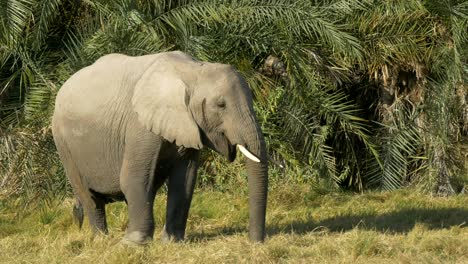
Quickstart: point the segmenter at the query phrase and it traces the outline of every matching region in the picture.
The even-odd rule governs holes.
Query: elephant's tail
[[[83,207],[80,201],[77,199],[75,204],[73,208],[73,214],[74,222],[78,224],[79,228],[81,229],[83,223],[84,217],[84,212]]]

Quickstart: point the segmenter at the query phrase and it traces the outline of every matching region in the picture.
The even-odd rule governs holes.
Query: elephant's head
[[[136,86],[132,102],[141,122],[153,132],[162,136],[169,141],[188,148],[200,149],[204,146],[211,148],[225,156],[228,160],[233,161],[236,155],[236,145],[248,159],[246,163],[249,185],[250,226],[249,229],[250,239],[254,241],[263,241],[265,234],[265,220],[267,197],[268,174],[265,141],[254,112],[251,92],[244,78],[231,66],[213,63],[201,63],[180,52],[171,52],[164,55],[156,60],[145,73]]]

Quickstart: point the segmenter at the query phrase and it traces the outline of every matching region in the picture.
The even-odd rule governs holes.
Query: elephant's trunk
[[[257,163],[248,159],[246,166],[248,176],[249,194],[249,236],[250,240],[260,242],[264,241],[265,235],[265,223],[267,199],[268,179],[268,174],[267,161],[263,162]]]
[[[261,131],[255,119],[255,125],[254,123],[255,130],[250,133],[243,136],[247,149],[261,161],[256,163],[255,159],[246,158],[246,169],[248,176],[249,202],[249,237],[251,241],[262,242],[265,237],[265,224],[267,200],[268,180],[268,161],[267,159],[265,142]]]

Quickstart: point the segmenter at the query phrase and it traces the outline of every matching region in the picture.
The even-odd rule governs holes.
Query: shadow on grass
[[[281,233],[290,233],[303,234],[324,228],[332,232],[337,232],[348,231],[356,227],[361,229],[374,230],[383,232],[400,233],[406,233],[412,230],[416,223],[420,223],[425,225],[430,229],[438,229],[449,228],[453,226],[458,226],[463,227],[468,225],[468,210],[459,208],[447,208],[445,209],[402,209],[404,210],[378,215],[349,215],[339,216],[323,220],[319,222],[309,221],[296,221],[283,225],[276,225],[269,227],[267,233],[270,235]]]
[[[232,236],[238,234],[242,234],[248,232],[248,228],[241,226],[238,226],[234,227],[225,227],[213,229],[205,232],[195,232],[190,234],[185,238],[189,242],[194,242],[207,241],[215,239],[224,236]]]
[[[382,232],[401,233],[406,233],[412,230],[417,223],[424,224],[430,230],[449,228],[455,226],[465,227],[468,226],[468,210],[459,208],[447,208],[445,209],[402,209],[404,210],[378,215],[347,215],[334,217],[317,222],[312,220],[306,221],[295,221],[288,223],[272,225],[267,226],[267,234],[270,236],[280,234],[294,233],[295,234],[304,234],[324,229],[333,232],[339,232],[348,231],[356,227],[367,230],[374,230]],[[225,227],[216,229],[201,233],[193,233],[187,238],[190,241],[210,240],[220,236],[228,236],[241,233],[247,233],[248,229],[242,225],[238,227]]]

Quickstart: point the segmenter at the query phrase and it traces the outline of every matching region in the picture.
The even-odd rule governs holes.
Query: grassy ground
[[[92,237],[86,224],[81,232],[72,222],[71,214],[72,200],[68,199],[21,210],[11,202],[0,204],[0,262],[7,263],[286,263],[468,263],[468,195],[446,198],[436,198],[412,192],[408,190],[389,193],[368,193],[359,195],[343,193],[320,194],[300,184],[286,189],[278,187],[270,192],[267,223],[268,235],[265,244],[251,244],[247,238],[248,211],[245,190],[235,194],[198,190],[194,199],[187,230],[187,242],[163,244],[157,239],[162,225],[165,200],[162,194],[158,196],[155,208],[155,216],[157,224],[156,240],[145,248],[129,248],[120,243],[126,224],[126,211],[123,203],[112,204],[108,209],[110,235]]]

